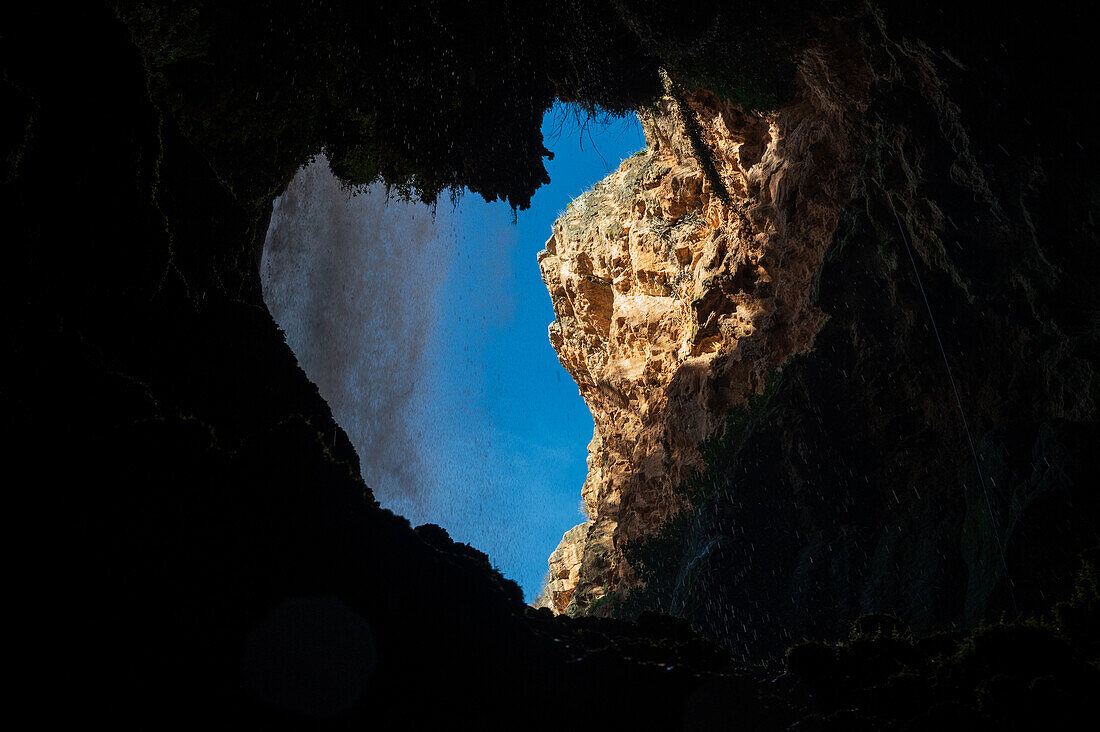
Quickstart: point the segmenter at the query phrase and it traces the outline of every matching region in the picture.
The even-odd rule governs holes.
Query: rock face
[[[555,611],[575,614],[634,579],[622,546],[649,534],[682,505],[672,490],[699,465],[697,444],[720,428],[729,409],[762,389],[769,376],[791,356],[810,349],[826,314],[810,304],[822,259],[836,229],[839,213],[852,196],[851,129],[862,116],[866,74],[837,75],[838,58],[809,54],[802,73],[818,80],[791,107],[770,116],[749,114],[702,89],[686,94],[667,83],[668,95],[641,116],[648,147],[622,163],[618,170],[569,205],[537,259],[557,315],[548,334],[563,366],[573,375],[596,423],[588,452],[589,474],[581,492],[589,522],[567,532],[551,559],[549,604]],[[568,563],[580,560],[579,573]]]
[[[578,583],[586,538],[590,527],[590,523],[582,523],[567,531],[556,549],[548,559],[549,571],[544,589],[534,604],[535,607],[547,607],[559,615],[567,608]]]
[[[1086,223],[1096,203],[1095,153],[1071,136],[1091,117],[1078,110],[1064,118],[1043,113],[1077,93],[1070,82],[1054,90],[1016,55],[990,47],[958,57],[972,37],[952,31],[930,45],[892,36],[873,14],[847,28],[836,26],[802,56],[796,101],[768,118],[744,114],[705,92],[671,92],[645,120],[648,148],[571,206],[559,221],[539,261],[557,313],[550,338],[592,410],[595,426],[583,495],[589,518],[576,587],[558,587],[564,613],[637,618],[652,610],[686,618],[696,630],[745,659],[779,655],[798,638],[842,638],[860,615],[891,614],[918,634],[1039,612],[1048,598],[1069,593],[1078,554],[1099,542],[1096,451],[1099,393],[1095,226]],[[765,405],[709,454],[701,478],[707,489],[688,511],[672,489],[703,463],[694,446],[719,430],[723,415],[767,382],[773,385]],[[646,559],[629,567],[625,548],[643,538]],[[1026,46],[1031,32],[1021,27],[1015,40]],[[1020,80],[1000,90],[994,79]]]

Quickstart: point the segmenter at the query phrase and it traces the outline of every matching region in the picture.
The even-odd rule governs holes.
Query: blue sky
[[[467,193],[456,206],[442,201],[436,209],[388,197],[380,184],[353,196],[341,188],[322,159],[302,169],[275,205],[261,269],[265,301],[306,373],[317,386],[359,453],[363,476],[382,505],[407,517],[413,524],[438,523],[456,539],[478,547],[533,600],[540,589],[548,557],[565,531],[585,519],[579,508],[592,420],[571,377],[559,364],[546,335],[554,314],[536,260],[558,215],[572,199],[587,190],[645,144],[636,117],[581,124],[560,104],[548,112],[543,126],[547,145],[556,155],[547,165],[552,181],[535,193],[530,210],[519,212],[513,225],[511,208]]]
[[[546,559],[565,531],[585,519],[578,509],[593,421],[570,375],[561,367],[547,337],[547,327],[554,317],[550,299],[541,279],[536,257],[550,234],[552,223],[570,201],[591,187],[646,143],[635,116],[580,126],[567,108],[559,105],[547,112],[543,127],[546,146],[556,154],[546,165],[552,181],[536,192],[529,210],[518,212],[514,227],[510,208],[466,194],[455,212],[456,248],[450,270],[437,295],[437,322],[428,351],[437,377],[431,404],[422,405],[428,422],[438,426],[438,437],[425,446],[425,462],[435,468],[440,487],[416,505],[393,505],[416,523],[429,520],[444,526],[456,540],[467,542],[488,553],[494,564],[522,586],[528,601],[534,600],[546,571]]]

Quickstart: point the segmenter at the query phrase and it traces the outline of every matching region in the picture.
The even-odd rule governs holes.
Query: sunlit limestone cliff
[[[538,260],[557,315],[548,332],[562,365],[572,374],[595,420],[588,458],[589,474],[581,493],[590,522],[569,531],[550,561],[551,580],[541,601],[558,612],[575,612],[633,579],[622,546],[649,534],[681,506],[672,489],[700,465],[696,444],[719,429],[729,408],[762,389],[770,374],[791,356],[809,350],[826,315],[811,302],[821,261],[837,227],[838,215],[853,193],[851,126],[863,117],[866,74],[852,73],[836,78],[835,59],[811,55],[803,71],[820,81],[779,114],[750,114],[706,91],[685,94],[670,86],[670,94],[641,115],[648,145],[590,191],[572,202],[556,224]]]

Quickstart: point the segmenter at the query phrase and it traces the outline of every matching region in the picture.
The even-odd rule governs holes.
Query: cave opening
[[[123,727],[303,729],[560,728],[564,711],[598,729],[1070,728],[1088,713],[1100,682],[1097,431],[1100,379],[1095,108],[1088,100],[1089,28],[1055,3],[1046,13],[933,16],[926,5],[812,17],[813,35],[787,29],[792,46],[755,45],[791,16],[737,11],[688,44],[667,15],[698,28],[700,17],[662,3],[565,3],[565,24],[555,3],[511,14],[512,25],[427,12],[464,4],[392,4],[388,27],[353,3],[306,2],[276,14],[233,3],[117,1],[60,12],[42,3],[4,35],[0,66],[5,171],[0,207],[8,239],[10,336],[2,411],[7,419],[14,505],[13,604],[29,652],[17,662],[36,716],[111,719]],[[753,314],[814,339],[707,449],[705,479],[687,484],[693,508],[664,524],[648,547],[644,596],[596,596],[615,556],[596,540],[580,618],[533,608],[478,552],[379,508],[352,466],[358,457],[261,300],[258,266],[274,200],[312,153],[343,150],[344,179],[423,183],[429,201],[453,180],[523,205],[542,179],[539,121],[554,91],[636,105],[650,56],[632,53],[634,38],[687,81],[679,100],[710,114],[675,145],[627,160],[626,169],[702,150],[714,131],[740,131],[713,169],[656,164],[646,193],[680,215],[675,229],[653,207],[646,234],[671,244],[634,269],[638,304],[690,306],[700,328],[681,318],[688,356],[711,354],[724,325],[741,339]],[[394,380],[377,403],[401,406],[404,393],[458,395],[462,417],[479,417],[479,398],[513,401],[487,370],[434,350],[453,296],[485,349],[504,328],[469,313],[518,316],[500,303],[513,261],[534,272],[508,214],[476,227],[446,208],[433,218],[404,209],[401,223],[423,234],[410,264],[400,226],[376,225],[392,247],[388,269],[343,273],[339,250],[326,258],[325,287],[286,295],[294,305],[332,297],[334,317],[298,323],[333,353],[357,307],[338,308],[344,285],[396,300],[397,335],[374,331],[348,340],[349,364],[368,347],[399,352],[360,368],[378,384],[417,354],[453,381]],[[769,66],[784,52],[798,52],[800,97],[765,128],[724,106],[753,60]],[[573,235],[552,238],[539,265],[586,292],[586,312],[602,330],[622,324],[605,306],[617,276],[585,265],[566,275]],[[722,211],[713,237],[694,238],[705,217],[686,215],[716,173],[757,202]],[[697,421],[711,400],[697,398],[708,371],[695,365],[674,382],[682,425]],[[397,436],[437,450],[443,420],[411,412]],[[634,358],[614,358],[617,400],[652,361],[642,338]],[[725,365],[766,375],[772,363],[745,349]],[[666,478],[670,467],[656,451],[624,466]],[[483,136],[484,110],[517,113],[493,132]],[[501,510],[472,524],[506,538]],[[496,249],[461,258],[466,234]],[[332,372],[324,389],[344,387],[352,368]],[[638,494],[604,505],[637,514]],[[757,246],[718,246],[725,231]],[[616,193],[603,185],[571,210]],[[818,226],[813,253],[797,225]],[[320,210],[303,227],[345,217]],[[702,265],[692,283],[679,268],[697,259]],[[636,324],[664,311],[632,307]],[[544,315],[530,334],[545,350]],[[383,219],[399,206],[372,199]],[[540,572],[548,543],[529,557]],[[748,308],[750,295],[781,309]]]
[[[485,551],[496,568],[520,584],[527,602],[533,602],[545,583],[546,560],[567,530],[585,520],[578,498],[586,472],[586,447],[592,435],[591,417],[569,374],[561,367],[545,333],[554,315],[535,257],[565,206],[646,144],[637,117],[590,113],[559,101],[544,116],[542,134],[554,157],[546,162],[551,181],[537,191],[528,210],[514,212],[503,202],[488,203],[467,190],[456,203],[404,201],[378,184],[354,193],[341,186],[323,157],[302,168],[276,204],[265,242],[261,273],[265,301],[310,380],[314,382],[358,450],[363,478],[382,505],[416,524],[433,523],[444,527],[454,539]]]

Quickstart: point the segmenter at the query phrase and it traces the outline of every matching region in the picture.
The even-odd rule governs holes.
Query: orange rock
[[[623,162],[619,169],[569,205],[537,259],[557,316],[548,333],[562,365],[572,374],[595,422],[582,498],[590,522],[568,531],[552,557],[546,605],[556,612],[580,613],[603,594],[628,587],[635,578],[623,555],[623,545],[651,533],[681,505],[673,489],[700,464],[696,445],[720,428],[729,409],[763,387],[770,373],[792,355],[809,349],[825,315],[811,304],[816,278],[842,209],[853,191],[850,130],[863,113],[864,78],[834,79],[825,60],[809,56],[803,68],[802,91],[795,104],[769,117],[747,113],[702,89],[686,96],[686,111],[671,97],[663,98],[654,112],[640,114],[648,148]],[[682,113],[694,114],[730,202],[715,193],[684,130]]]

